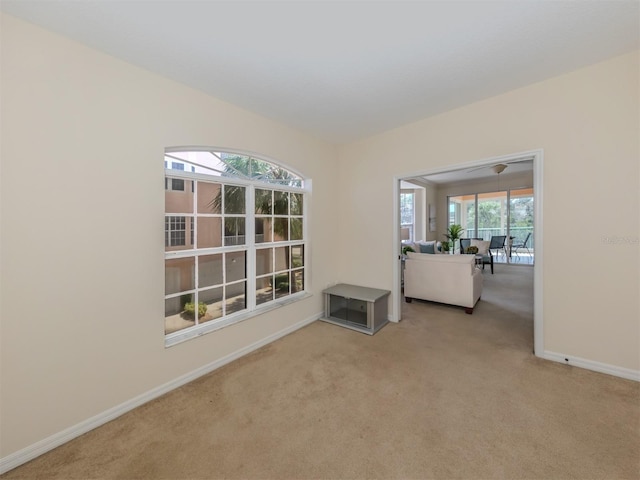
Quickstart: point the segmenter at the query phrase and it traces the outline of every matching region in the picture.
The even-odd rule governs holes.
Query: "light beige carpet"
[[[636,479],[640,477],[640,385],[634,382],[538,359],[532,355],[532,268],[496,265],[495,276],[485,269],[485,292],[473,315],[466,315],[463,309],[417,301],[403,306],[404,321],[386,326],[373,337],[319,321],[125,415],[3,476],[9,479],[216,479],[220,478],[321,479],[527,478],[532,479]]]

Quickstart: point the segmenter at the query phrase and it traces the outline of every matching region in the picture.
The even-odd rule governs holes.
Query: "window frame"
[[[196,224],[192,237],[191,247],[177,250],[164,250],[165,265],[167,260],[182,258],[194,258],[194,291],[213,290],[219,286],[198,287],[198,258],[202,256],[231,253],[241,251],[245,252],[245,309],[169,333],[165,333],[165,348],[262,314],[274,309],[310,296],[309,289],[310,267],[309,259],[310,245],[308,230],[309,219],[308,214],[310,191],[310,182],[294,170],[261,155],[226,149],[210,148],[183,148],[165,149],[165,154],[172,152],[212,151],[244,156],[265,162],[288,171],[299,179],[302,186],[291,186],[280,183],[229,176],[210,175],[183,170],[165,169],[165,193],[168,178],[171,185],[171,179],[191,180],[192,184],[194,211],[186,215],[192,215],[191,225]],[[220,213],[222,224],[222,246],[216,247],[197,248],[193,241],[197,236],[197,181],[222,185],[223,193],[225,185],[245,187],[245,214]],[[257,189],[302,194],[302,215],[292,215],[290,202],[288,218],[302,218],[302,239],[291,240],[289,235],[287,240],[256,243],[255,232],[255,219],[262,215],[255,213],[255,193]],[[294,271],[303,270],[303,290],[291,293],[291,287],[288,295],[278,298],[275,293],[275,286],[272,300],[265,303],[257,303],[256,284],[266,275],[256,275],[256,251],[262,249],[273,249],[273,253],[278,247],[288,247],[289,265],[288,271],[291,279]],[[224,217],[245,217],[245,242],[241,245],[225,245],[224,224]],[[299,268],[293,267],[291,259],[293,247],[302,245],[303,265]],[[168,213],[165,205],[165,218],[185,216],[183,213]],[[179,294],[167,295],[165,286],[164,300]],[[274,264],[272,275],[276,276],[280,271],[276,272]],[[226,288],[227,284],[223,278],[222,286]],[[272,218],[278,217],[272,213]],[[166,321],[166,311],[163,326]]]

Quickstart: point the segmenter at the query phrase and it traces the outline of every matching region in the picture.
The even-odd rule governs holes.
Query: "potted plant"
[[[460,239],[464,230],[461,225],[457,224],[453,224],[448,227],[447,231],[444,235],[450,243],[451,249],[451,253],[455,253],[455,245],[457,240]]]
[[[410,246],[404,246],[402,249],[402,255],[404,255],[406,256],[408,252],[415,252],[415,250]]]
[[[445,241],[441,242],[441,247],[443,252],[448,253],[450,249],[450,242],[448,241]]]

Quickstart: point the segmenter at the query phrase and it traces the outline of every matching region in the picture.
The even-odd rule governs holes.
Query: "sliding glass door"
[[[449,220],[448,225],[459,224],[464,228],[463,238],[479,238],[487,241],[496,236],[507,236],[505,253],[510,251],[509,247],[510,243],[521,246],[511,251],[512,255],[502,255],[498,261],[526,260],[528,264],[533,262],[533,242],[534,198],[532,188],[520,189],[453,196],[449,197]]]

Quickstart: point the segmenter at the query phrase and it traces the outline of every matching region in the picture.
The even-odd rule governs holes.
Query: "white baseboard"
[[[595,361],[548,351],[544,351],[540,358],[564,364],[578,367],[635,381],[640,381],[640,371],[602,363]]]
[[[238,350],[228,355],[142,394],[86,420],[0,459],[0,475],[21,465],[57,447],[112,420],[152,400],[215,370],[257,349],[289,334],[319,319],[323,314],[319,313],[310,317]]]

